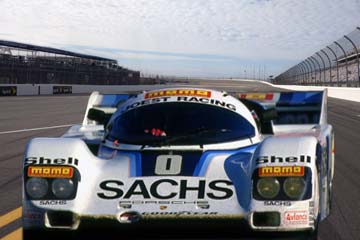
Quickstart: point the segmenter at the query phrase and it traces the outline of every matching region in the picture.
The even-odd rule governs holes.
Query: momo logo
[[[272,177],[276,176],[283,177],[288,177],[293,176],[291,177],[298,176],[304,176],[304,167],[302,166],[276,166],[272,167],[263,167],[259,168],[258,173],[259,173],[259,177]]]
[[[230,198],[233,194],[233,190],[229,186],[234,185],[229,180],[216,180],[208,182],[204,180],[200,180],[196,182],[189,183],[189,180],[183,180],[177,181],[173,179],[160,179],[155,181],[150,184],[146,183],[141,179],[136,180],[129,186],[124,187],[124,182],[117,180],[108,180],[101,182],[99,186],[102,191],[97,193],[98,197],[105,199],[124,199],[124,200],[136,198],[145,200],[154,199],[161,199],[165,200],[174,199],[178,199],[182,200],[188,198],[190,194],[195,194],[194,198],[199,199],[203,199],[206,197],[216,200],[221,200]]]
[[[71,167],[62,167],[44,166],[30,166],[28,169],[28,177],[34,177],[53,178],[71,178],[73,175],[73,168]]]
[[[145,94],[145,99],[161,97],[168,96],[186,96],[205,97],[210,98],[211,96],[211,91],[202,90],[188,89],[172,89],[168,90],[158,91],[150,92]]]
[[[304,224],[308,224],[309,221],[307,220],[309,219],[308,212],[306,211],[288,211],[284,213],[284,224],[289,225],[299,224],[298,225]]]
[[[290,156],[286,157],[270,156],[259,156],[256,160],[256,164],[276,163],[311,163],[312,159],[312,157],[310,156],[301,155],[299,156]]]

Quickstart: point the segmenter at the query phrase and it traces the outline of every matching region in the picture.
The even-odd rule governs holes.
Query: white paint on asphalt
[[[76,125],[74,124],[69,124],[65,125],[61,125],[45,127],[36,128],[24,129],[16,130],[6,131],[0,132],[0,135],[3,134],[17,133],[24,132],[36,131],[40,130],[51,129],[62,128],[69,127],[73,125]]]

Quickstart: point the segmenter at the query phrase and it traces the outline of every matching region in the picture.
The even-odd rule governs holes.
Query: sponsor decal
[[[17,94],[17,86],[0,86],[0,96],[16,96]]]
[[[28,169],[28,177],[34,177],[53,178],[72,178],[73,174],[73,168],[71,167],[62,167],[44,166],[30,166]]]
[[[165,96],[188,96],[203,97],[210,98],[211,96],[211,91],[204,90],[180,89],[170,89],[172,90],[167,90],[159,91],[149,92],[145,94],[145,99],[162,97]]]
[[[160,98],[149,99],[136,102],[133,103],[127,106],[126,105],[126,110],[130,110],[138,107],[151,104],[158,103],[168,102],[168,99],[171,97],[158,97]]]
[[[314,221],[315,217],[315,214],[314,201],[310,201],[309,204],[309,216],[310,214],[309,220],[313,219]],[[311,223],[310,221],[310,224],[314,224],[313,220]]]
[[[39,203],[39,204],[44,206],[45,205],[66,205],[67,203],[67,201],[65,200],[41,200]]]
[[[56,158],[38,157],[28,157],[26,158],[25,159],[25,165],[76,165],[77,167],[78,163],[78,159],[72,157],[64,158]]]
[[[284,224],[287,225],[299,225],[308,224],[309,220],[308,212],[306,211],[288,211],[284,213]]]
[[[126,205],[133,205],[131,204],[138,205],[151,204],[176,205],[184,205],[188,204],[195,205],[209,205],[208,202],[209,201],[186,201],[176,200],[172,201],[164,200],[157,201],[159,200],[128,200],[124,201],[119,201],[119,205],[121,206]]]
[[[273,93],[249,93],[245,94],[240,94],[240,98],[242,99],[257,100],[261,101],[262,100],[272,100],[274,95]]]
[[[276,163],[285,163],[283,162],[290,163],[311,163],[312,160],[311,156],[299,155],[301,156],[290,156],[286,157],[270,156],[259,156],[256,161],[256,164]]]
[[[158,208],[160,208],[160,210],[164,210],[168,208],[167,207],[166,205],[162,205]]]
[[[53,94],[71,94],[72,92],[72,86],[53,86]]]
[[[273,166],[269,167],[260,167],[258,170],[259,177],[291,177],[304,176],[304,167],[302,166]]]
[[[203,103],[217,106],[226,108],[233,111],[236,111],[236,106],[230,103],[226,103],[226,102],[214,99],[204,98],[192,97],[188,97],[184,96],[186,97],[179,97],[178,96],[177,101],[184,102],[192,102]]]
[[[144,181],[140,179],[133,182],[129,187],[124,188],[124,182],[117,180],[108,180],[101,182],[99,186],[103,191],[97,193],[98,197],[105,199],[115,199],[119,198],[126,199],[130,199],[134,197],[140,197],[143,199],[163,199],[163,200],[176,198],[181,200],[186,198],[189,193],[197,193],[197,199],[203,199],[206,197],[216,200],[222,200],[230,198],[233,194],[233,190],[228,187],[234,185],[229,180],[216,180],[208,182],[204,180],[199,180],[196,185],[190,185],[187,180],[183,180],[177,181],[173,179],[160,179],[151,183],[151,185],[146,185]],[[170,190],[166,194],[163,190],[169,185],[177,188],[177,190]],[[212,191],[206,192],[206,187],[207,187]],[[162,189],[161,195],[159,189]]]
[[[180,96],[175,99],[178,102],[184,102],[199,103],[208,104],[220,107],[226,108],[233,111],[236,111],[236,106],[230,103],[214,99],[202,97],[201,97]],[[126,111],[129,110],[142,106],[156,103],[160,103],[169,102],[170,97],[160,97],[158,98],[148,99],[132,103],[125,108]]]
[[[289,201],[264,201],[264,206],[290,206],[293,204]]]
[[[177,212],[143,212],[142,215],[145,216],[152,216],[156,215],[167,216],[184,216],[203,215],[216,215],[219,213],[217,212],[202,212],[184,211],[181,211]]]

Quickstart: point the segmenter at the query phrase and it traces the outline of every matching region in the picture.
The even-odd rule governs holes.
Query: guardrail
[[[355,30],[315,53],[311,56],[277,76],[272,83],[281,84],[323,86],[354,87],[360,87],[360,27],[357,27]]]

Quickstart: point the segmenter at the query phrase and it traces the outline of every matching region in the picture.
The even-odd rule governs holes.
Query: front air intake
[[[257,227],[273,227],[280,226],[280,213],[278,212],[254,212],[252,216],[253,220],[253,225]]]
[[[78,217],[73,213],[69,211],[47,211],[45,214],[45,225],[47,228],[68,229],[77,229],[80,223],[80,221]]]

